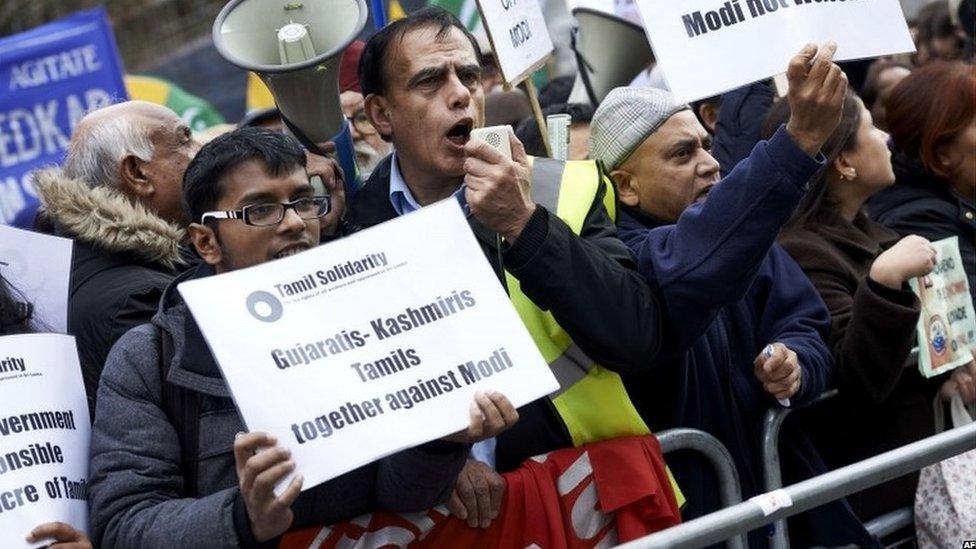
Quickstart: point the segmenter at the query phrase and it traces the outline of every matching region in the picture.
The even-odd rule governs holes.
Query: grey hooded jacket
[[[168,287],[153,322],[128,331],[111,350],[100,383],[92,437],[89,494],[92,540],[97,547],[219,548],[254,545],[235,470],[233,443],[236,433],[246,430],[211,354],[175,287],[185,279],[209,275],[211,267],[203,265],[184,273]],[[375,510],[418,511],[435,506],[447,498],[464,463],[470,446],[436,441],[379,460],[302,493],[292,508],[295,516],[292,528],[330,524]],[[184,497],[179,437],[161,405],[160,329],[172,335],[173,355],[166,382],[200,393],[199,435],[196,498]]]

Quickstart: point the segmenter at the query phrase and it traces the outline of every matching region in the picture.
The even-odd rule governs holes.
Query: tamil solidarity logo
[[[281,318],[283,314],[283,307],[280,301],[271,293],[264,291],[256,291],[247,296],[246,305],[249,313],[257,320],[268,323],[275,322]]]

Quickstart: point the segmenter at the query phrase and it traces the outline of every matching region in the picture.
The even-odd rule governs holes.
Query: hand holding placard
[[[234,450],[236,469],[241,496],[244,500],[253,535],[259,544],[283,534],[291,525],[294,518],[291,508],[301,491],[303,479],[300,474],[295,476],[279,497],[274,494],[274,487],[295,469],[295,463],[291,459],[291,452],[287,448],[276,446],[277,440],[274,436],[261,432],[242,434],[235,439]]]
[[[779,74],[792,54],[805,44],[833,41],[841,45],[834,59],[843,60],[871,58],[914,50],[914,45],[898,0],[847,1],[779,0],[636,0],[657,61],[671,90],[680,102],[690,102],[722,93]]]
[[[54,547],[60,549],[91,549],[92,545],[85,533],[80,531],[65,523],[61,522],[53,522],[43,524],[33,529],[26,539],[27,542],[32,544],[50,541],[54,542],[48,547]]]
[[[922,246],[919,241],[910,241],[905,244],[908,248],[916,248],[915,254],[921,256],[923,262],[922,269],[926,268],[930,253],[929,247],[934,248],[937,262],[927,275],[910,279],[909,284],[919,298],[921,309],[917,331],[919,343],[919,370],[925,377],[930,378],[970,363],[976,350],[976,314],[958,244],[958,237],[951,237]],[[905,238],[899,245],[909,239]]]
[[[787,130],[800,148],[812,157],[817,155],[823,145],[839,124],[847,88],[847,78],[839,66],[831,62],[838,46],[834,42],[828,42],[819,48],[813,44],[808,44],[790,61],[787,73],[789,88],[787,96],[790,106],[791,117],[787,126]]]
[[[471,423],[467,429],[448,436],[442,440],[466,444],[472,444],[495,437],[514,425],[519,419],[518,413],[507,397],[495,391],[487,393],[477,392],[471,406],[470,413]]]
[[[0,547],[34,547],[52,540],[85,546],[88,521],[87,488],[90,434],[89,415],[74,337],[54,334],[25,334],[0,337],[0,475]]]
[[[930,274],[936,265],[937,253],[931,242],[923,237],[915,235],[910,235],[901,239],[893,246],[878,256],[872,264],[869,275],[871,279],[878,283],[895,290],[900,290],[907,281]]]
[[[489,266],[456,201],[451,199],[336,242],[266,264],[182,283],[179,288],[219,364],[249,430],[274,434],[276,441],[258,447],[282,446],[292,455],[267,464],[243,453],[238,459],[241,474],[251,479],[242,489],[279,526],[278,505],[265,488],[271,481],[280,496],[288,489],[291,474],[302,472],[302,491],[395,452],[444,437],[470,442],[495,435],[515,421],[515,408],[554,392],[559,386]],[[488,393],[475,417],[479,423],[470,427],[470,405],[478,391]],[[286,461],[294,461],[295,469],[285,474],[265,474]]]
[[[952,372],[950,379],[944,382],[940,389],[940,396],[945,402],[950,402],[955,395],[958,395],[965,404],[971,404],[976,403],[976,353],[973,353],[973,360],[967,364],[958,368]]]

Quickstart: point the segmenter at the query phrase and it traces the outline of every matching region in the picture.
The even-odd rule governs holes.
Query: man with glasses
[[[264,433],[247,433],[222,374],[177,289],[181,282],[249,267],[304,251],[319,243],[320,221],[329,213],[329,198],[316,195],[307,178],[317,175],[330,184],[336,176],[332,169],[306,169],[306,155],[294,138],[264,129],[246,128],[223,135],[203,147],[187,168],[183,185],[183,201],[190,223],[190,239],[203,262],[180,276],[167,288],[153,321],[127,332],[112,349],[103,374],[93,429],[89,491],[93,543],[104,547],[248,547],[271,542],[290,529],[332,523],[376,510],[421,511],[446,500],[473,442],[500,434],[517,420],[517,414],[507,398],[495,392],[475,398],[479,410],[466,431],[401,452],[362,467],[302,493],[301,474],[277,496],[272,488],[295,468],[286,449],[276,446],[275,437]]]
[[[340,71],[340,101],[343,114],[349,121],[356,154],[356,160],[363,180],[367,179],[383,158],[392,152],[392,145],[383,139],[373,126],[366,115],[364,98],[360,86],[357,70],[364,43],[356,40],[343,53]]]

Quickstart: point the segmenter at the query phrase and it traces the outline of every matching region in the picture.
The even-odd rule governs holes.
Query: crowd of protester
[[[937,263],[933,241],[956,236],[974,300],[976,296],[976,77],[972,40],[945,2],[932,2],[913,21],[918,54],[872,60],[859,84],[833,58],[836,44],[806,45],[785,68],[790,89],[779,100],[772,82],[761,82],[685,106],[664,89],[637,85],[614,89],[598,106],[570,102],[571,78],[556,78],[542,92],[544,114],[570,114],[569,162],[547,159],[541,133],[521,91],[501,91],[498,71],[483,45],[448,13],[432,7],[396,21],[345,52],[339,89],[366,184],[355,196],[346,197],[337,161],[305,150],[282,130],[277,111],[252,113],[239,127],[202,144],[175,112],[136,100],[93,111],[75,127],[63,165],[36,173],[35,184],[42,203],[34,228],[74,240],[68,329],[75,336],[93,423],[89,491],[91,540],[63,523],[40,525],[31,538],[54,540],[56,547],[262,547],[297,527],[332,524],[371,511],[416,512],[442,504],[473,528],[488,526],[498,515],[505,487],[499,474],[552,450],[679,427],[703,429],[730,451],[746,499],[763,492],[762,417],[771,407],[807,404],[832,387],[840,393],[785,426],[781,446],[785,483],[796,482],[932,435],[934,397],[976,403],[976,362],[927,380],[910,359],[921,307],[907,281],[929,274]],[[573,361],[582,378],[565,381],[557,406],[549,396],[515,409],[503,394],[478,394],[469,429],[386,457],[302,493],[301,475],[277,496],[272,487],[295,469],[288,452],[266,433],[247,433],[229,388],[175,285],[283,258],[452,197],[459,201],[499,284],[552,322],[553,341],[569,341],[556,360]],[[793,517],[789,532],[796,545],[877,545],[863,522],[913,502],[918,475],[908,475]],[[720,509],[716,477],[701,455],[678,452],[666,456],[687,520]],[[33,332],[30,304],[0,275],[0,335]],[[469,136],[486,122],[511,125],[512,159]],[[574,219],[550,199],[571,188],[580,206]],[[766,546],[766,531],[750,532],[750,546]],[[309,177],[321,176],[326,189],[313,188]]]

